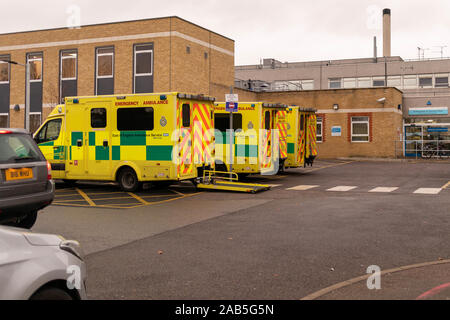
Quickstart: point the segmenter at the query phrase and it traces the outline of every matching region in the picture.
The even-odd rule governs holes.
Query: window
[[[10,67],[9,63],[0,61],[0,78],[0,83],[9,83],[9,77]],[[0,57],[0,60],[4,59],[1,57]]]
[[[302,80],[302,89],[305,90],[314,90],[314,80]]]
[[[0,150],[3,150],[0,154],[0,163],[16,163],[14,158],[22,158],[21,162],[46,161],[39,149],[28,134],[7,134],[5,135],[0,135]]]
[[[30,113],[30,132],[33,133],[38,129],[41,124],[41,113]]]
[[[423,76],[419,76],[419,87],[422,88],[432,88],[433,84],[433,79],[432,75],[421,75]]]
[[[405,75],[403,78],[403,88],[406,89],[413,89],[417,88],[418,85],[417,80],[417,75]]]
[[[316,138],[317,142],[323,142],[323,118],[321,117],[317,117],[317,121]]]
[[[30,67],[30,81],[33,82],[38,82],[42,81],[42,56],[41,52],[36,54],[28,54],[27,57]]]
[[[60,53],[60,99],[61,103],[64,103],[64,97],[77,96],[77,50],[61,50]]]
[[[8,122],[8,116],[10,115],[6,114],[0,114],[0,128],[5,128],[9,127]]]
[[[215,114],[214,115],[214,121],[215,129],[216,129],[223,133],[230,129],[230,117],[229,113],[217,113]],[[240,113],[233,113],[233,130],[242,130],[242,114]]]
[[[447,88],[449,87],[449,83],[448,79],[449,79],[448,75],[444,76],[438,75],[436,75],[435,80],[435,87],[437,88],[442,87]]]
[[[117,109],[117,127],[119,131],[150,131],[154,129],[154,110],[150,106],[145,108],[121,108]]]
[[[149,76],[153,74],[153,51],[154,50],[150,49],[150,46],[144,45],[137,45],[135,48],[135,76]]]
[[[272,86],[272,90],[277,91],[292,91],[309,90],[313,90],[314,88],[314,80],[287,80],[285,81],[277,81],[273,82]]]
[[[385,77],[373,77],[373,81],[372,83],[373,87],[384,87],[385,85]]]
[[[356,86],[356,78],[344,78],[343,81],[343,87],[346,88],[355,88]]]
[[[71,51],[63,51],[61,55],[61,80],[76,80],[77,76],[77,52]]]
[[[265,117],[265,130],[270,130],[271,128],[271,122],[270,111],[266,111],[265,114],[264,119]]]
[[[182,126],[186,128],[186,127],[190,127],[190,105],[188,104],[183,104],[182,107]]]
[[[95,108],[91,109],[91,127],[94,128],[105,128],[107,125],[107,112],[105,108]]]
[[[368,88],[372,86],[371,78],[367,77],[362,77],[357,79],[358,84],[358,88]]]
[[[330,78],[329,81],[329,88],[332,89],[336,89],[341,88],[341,78]]]
[[[97,78],[112,78],[114,73],[114,50],[111,46],[110,48],[98,48],[97,51],[96,59],[96,64],[97,68],[96,73]]]
[[[133,71],[134,75],[133,80],[133,93],[149,93],[153,92],[153,43],[147,44],[140,44],[134,46],[134,62]]]
[[[392,87],[401,88],[401,76],[388,76],[387,81],[387,85],[388,87]]]
[[[300,131],[303,131],[304,129],[305,121],[304,117],[305,118],[303,114],[300,116]]]
[[[351,141],[354,142],[369,142],[369,117],[351,117]]]
[[[41,129],[38,134],[37,134],[35,139],[38,144],[41,143],[57,140],[60,134],[62,119],[54,119],[56,120],[51,120],[46,123]]]

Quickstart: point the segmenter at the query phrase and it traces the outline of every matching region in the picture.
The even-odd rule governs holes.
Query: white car
[[[60,236],[54,235],[33,233],[24,229],[0,226],[0,300],[83,300],[87,298],[85,285],[86,275],[86,268],[79,242],[66,240]]]

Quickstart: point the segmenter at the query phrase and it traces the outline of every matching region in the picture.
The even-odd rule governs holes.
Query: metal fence
[[[450,158],[450,140],[403,140],[401,141],[396,141],[395,145],[396,155],[398,157],[400,156],[412,158],[437,159],[446,159]]]

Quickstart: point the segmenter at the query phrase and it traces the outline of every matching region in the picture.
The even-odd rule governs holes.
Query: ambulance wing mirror
[[[82,145],[82,141],[83,140],[79,139],[77,141],[77,147],[81,147]]]

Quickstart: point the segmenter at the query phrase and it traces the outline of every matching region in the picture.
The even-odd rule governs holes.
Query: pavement
[[[449,251],[450,167],[448,163],[419,161],[411,163],[401,162],[336,160],[319,161],[311,168],[291,169],[279,176],[254,176],[248,180],[272,185],[272,190],[254,195],[218,192],[193,192],[172,201],[127,208],[60,206],[50,206],[41,213],[34,231],[56,233],[79,240],[87,253],[86,261],[88,269],[88,295],[93,299],[409,299],[449,299]],[[373,264],[381,269],[381,289],[368,290],[366,269]]]

